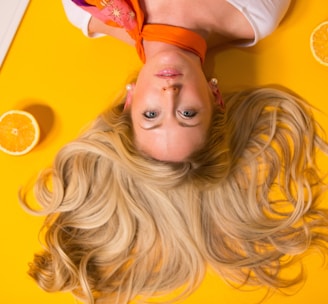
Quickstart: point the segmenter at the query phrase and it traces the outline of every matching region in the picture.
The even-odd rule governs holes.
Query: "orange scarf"
[[[108,25],[112,26],[125,28],[128,33],[136,42],[135,46],[138,54],[144,64],[146,60],[143,44],[143,40],[164,42],[181,48],[195,54],[204,62],[207,47],[205,39],[197,33],[182,27],[162,24],[144,24],[144,14],[139,4],[139,0],[94,0],[76,1],[72,0],[77,4]],[[81,5],[81,2],[85,2],[85,5]]]

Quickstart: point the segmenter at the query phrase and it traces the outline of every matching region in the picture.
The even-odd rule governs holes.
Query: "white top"
[[[225,0],[241,12],[247,19],[250,23],[254,31],[255,35],[254,40],[246,43],[240,44],[240,46],[253,46],[260,40],[272,33],[276,29],[289,7],[291,0]],[[105,36],[102,34],[96,34],[90,35],[88,32],[88,24],[92,15],[76,5],[70,0],[62,0],[65,11],[68,18],[71,23],[78,28],[81,29],[84,34],[89,37],[94,37]]]
[[[238,9],[247,19],[251,25],[254,31],[255,35],[254,40],[247,43],[241,45],[243,46],[251,46],[256,44],[260,40],[264,38],[273,32],[278,26],[282,19],[286,13],[290,4],[291,0],[225,0],[229,3]]]
[[[90,35],[88,31],[88,25],[90,20],[92,16],[90,13],[84,10],[78,6],[73,2],[70,0],[62,0],[63,5],[68,19],[73,25],[81,30],[86,36],[91,37],[95,37]],[[99,36],[105,36],[103,35],[96,35]]]

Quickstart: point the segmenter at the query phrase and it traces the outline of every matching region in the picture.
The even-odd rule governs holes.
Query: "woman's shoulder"
[[[254,40],[246,44],[245,46],[250,46],[256,44],[260,40],[264,38],[273,32],[278,26],[285,15],[290,5],[291,0],[260,0],[225,0],[241,12],[245,17],[253,28],[255,36]]]

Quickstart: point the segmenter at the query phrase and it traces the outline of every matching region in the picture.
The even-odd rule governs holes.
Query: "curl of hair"
[[[138,296],[141,301],[147,302],[147,298],[161,295],[179,288],[179,298],[190,294],[202,280],[208,264],[218,271],[223,278],[235,283],[266,286],[278,289],[297,284],[302,278],[302,272],[293,278],[285,278],[282,273],[296,259],[310,248],[325,248],[327,241],[328,213],[319,206],[321,195],[327,188],[315,162],[317,152],[328,153],[328,146],[321,135],[307,104],[299,98],[283,91],[269,88],[260,88],[226,95],[226,113],[218,111],[213,115],[213,121],[205,147],[183,163],[170,163],[157,161],[139,153],[134,146],[130,116],[121,103],[102,115],[78,138],[65,146],[58,154],[51,169],[45,171],[36,184],[36,197],[42,208],[38,213],[48,215],[45,224],[45,250],[36,255],[29,272],[42,288],[48,291],[69,290],[88,303],[127,303]]]

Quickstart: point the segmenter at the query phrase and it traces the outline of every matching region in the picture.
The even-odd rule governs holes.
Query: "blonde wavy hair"
[[[304,276],[301,270],[295,277],[285,277],[284,272],[293,261],[312,248],[326,249],[328,240],[328,213],[318,205],[327,187],[315,162],[317,153],[328,153],[328,146],[306,103],[292,94],[272,88],[257,88],[225,96],[226,112],[216,111],[205,147],[184,163],[169,163],[157,161],[141,154],[135,149],[129,113],[124,111],[122,103],[102,115],[78,138],[61,149],[51,168],[44,171],[35,185],[35,196],[42,208],[34,211],[22,197],[25,206],[32,214],[47,215],[44,227],[44,251],[36,254],[28,272],[45,291],[71,291],[87,303],[127,303],[136,298],[144,304],[149,297],[156,297],[178,289],[180,294],[172,301],[190,294],[201,282],[209,265],[228,281],[239,284],[257,285],[277,289],[286,288],[300,282]]]

